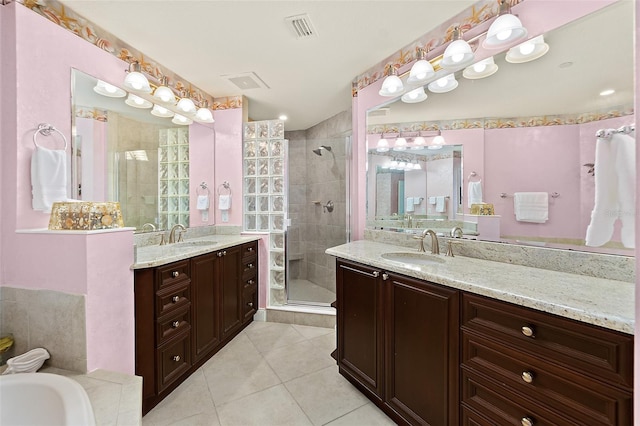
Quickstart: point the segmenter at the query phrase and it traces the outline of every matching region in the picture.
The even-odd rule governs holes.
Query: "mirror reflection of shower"
[[[322,145],[316,149],[313,150],[314,153],[319,156],[322,156],[322,150],[326,150],[330,152],[332,151],[332,148],[329,146]]]

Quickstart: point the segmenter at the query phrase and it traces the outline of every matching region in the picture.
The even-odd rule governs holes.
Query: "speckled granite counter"
[[[153,245],[138,247],[135,251],[135,259],[131,269],[139,269],[153,267],[162,265],[218,250],[245,243],[260,240],[259,236],[228,235],[222,234],[216,234],[198,238],[189,239],[182,242],[163,245]]]
[[[326,249],[327,254],[416,278],[426,280],[454,288],[577,320],[630,334],[634,334],[634,290],[635,284],[631,283],[522,266],[459,256],[453,257],[437,256],[442,262],[434,262],[427,265],[410,264],[387,260],[380,256],[385,253],[417,253],[416,249],[386,244],[366,240],[362,240]]]

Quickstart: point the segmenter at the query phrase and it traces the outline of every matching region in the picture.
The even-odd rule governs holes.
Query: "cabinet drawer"
[[[190,327],[190,309],[187,307],[177,312],[170,316],[168,316],[162,321],[158,321],[156,328],[157,345],[160,346],[175,336],[183,332]]]
[[[250,256],[257,255],[258,247],[258,242],[256,241],[255,241],[243,244],[241,249],[242,251],[242,257],[245,258]]]
[[[157,314],[156,317],[159,321],[164,316],[173,312],[177,309],[189,306],[191,298],[191,286],[190,281],[186,281],[171,287],[164,288],[156,293],[156,310]]]
[[[182,261],[178,262],[175,262],[171,264],[159,267],[157,269],[159,288],[173,285],[180,281],[188,280],[190,275],[189,270],[189,261]]]
[[[243,321],[251,318],[257,311],[258,302],[257,299],[257,289],[252,291],[247,291],[243,293],[242,304]]]
[[[543,358],[588,376],[631,387],[633,374],[633,337],[624,334],[507,303],[473,295],[465,294],[463,298],[463,310],[462,325],[463,329],[473,330],[490,335],[535,356]]]
[[[462,371],[462,390],[461,395],[463,407],[481,414],[474,419],[487,419],[491,425],[511,425],[518,426],[528,424],[539,426],[577,426],[581,423],[574,422],[534,404],[530,398],[510,392],[499,384],[468,369],[463,366]],[[484,425],[488,423],[479,421],[474,424]]]
[[[252,291],[257,291],[257,278],[255,274],[253,274],[247,279],[243,279],[243,292]]]
[[[249,279],[257,274],[258,266],[256,257],[242,258],[242,276],[243,280]]]
[[[191,354],[190,352],[191,344],[189,329],[184,334],[175,338],[157,350],[158,376],[158,393],[181,377],[184,373],[188,371],[191,365]]]
[[[521,352],[516,349],[484,336],[463,332],[462,357],[465,366],[500,381],[504,385],[562,413],[582,424],[614,425],[631,423],[632,393],[623,391],[617,388],[603,384],[595,380],[567,370]]]

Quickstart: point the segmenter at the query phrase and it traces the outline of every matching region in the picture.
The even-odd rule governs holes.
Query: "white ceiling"
[[[292,1],[196,0],[60,0],[66,6],[142,52],[149,57],[215,97],[245,95],[248,100],[250,118],[254,120],[273,119],[284,113],[289,117],[285,130],[304,130],[348,108],[351,104],[351,82],[358,75],[451,17],[474,4],[474,0],[346,1],[331,0],[327,1],[307,0]],[[317,37],[298,40],[284,18],[306,12],[317,32]],[[254,71],[269,87],[243,90],[229,82],[225,76]]]

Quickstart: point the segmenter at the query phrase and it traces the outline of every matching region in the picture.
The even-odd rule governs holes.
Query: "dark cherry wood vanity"
[[[337,320],[338,340],[337,359],[340,373],[399,424],[431,425],[633,425],[633,336],[616,331],[455,289],[339,258],[337,262]]]
[[[143,376],[143,416],[249,324],[257,310],[258,254],[258,241],[252,241],[160,266],[135,270],[135,289],[136,375]]]

